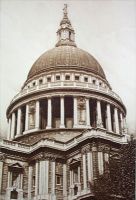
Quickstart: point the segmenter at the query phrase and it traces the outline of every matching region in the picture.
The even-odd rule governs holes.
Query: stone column
[[[86,123],[87,127],[90,127],[90,110],[89,99],[87,97],[86,102]]]
[[[13,111],[12,115],[12,119],[11,128],[11,139],[14,139],[15,133],[15,117],[16,119],[15,114]]]
[[[118,112],[117,108],[115,106],[114,110],[115,122],[115,129],[117,134],[119,134],[119,125]]]
[[[0,160],[0,193],[1,195],[2,187],[2,181],[3,169],[3,162],[4,161]]]
[[[25,130],[26,132],[29,128],[29,106],[30,105],[26,104],[26,108],[25,121]]]
[[[23,173],[21,173],[20,176],[20,189],[24,188],[23,187]]]
[[[100,100],[97,100],[97,127],[103,127],[102,122],[101,108],[101,104]]]
[[[8,171],[8,179],[7,186],[8,188],[12,185],[10,185],[11,181],[11,173],[12,172]]]
[[[72,178],[73,180],[72,174],[72,170],[70,170],[70,187],[73,183]]]
[[[88,152],[87,154],[88,166],[88,181],[92,183],[93,179],[93,165],[92,152]]]
[[[124,129],[123,124],[123,116],[121,112],[120,115],[120,123],[121,133],[123,133],[123,127]]]
[[[67,168],[66,164],[63,164],[63,196],[64,198],[67,197]]]
[[[74,97],[74,128],[77,128],[78,124],[77,113],[77,97]]]
[[[10,140],[11,136],[11,118],[9,118],[8,125],[8,134],[7,139]]]
[[[80,166],[78,166],[78,181],[80,184]]]
[[[17,135],[18,137],[21,133],[21,108],[18,108],[17,119]]]
[[[51,164],[51,191],[52,195],[55,195],[55,182],[56,184],[55,179],[55,161],[52,161]]]
[[[29,166],[28,173],[28,199],[31,200],[31,196],[32,184],[32,166]]]
[[[48,186],[49,172],[49,161],[47,160],[42,160],[44,161],[40,161],[40,167],[39,182],[39,193],[43,198],[44,200],[45,195],[49,194],[48,193]]]
[[[36,116],[35,121],[35,128],[38,129],[39,129],[40,125],[40,104],[39,100],[37,101],[36,102],[36,113],[35,118]]]
[[[87,177],[86,164],[86,156],[87,155],[83,154],[83,189],[86,190],[87,188]]]
[[[52,110],[51,99],[49,96],[48,101],[48,107],[47,111],[48,109],[47,116],[47,125],[46,129],[51,129],[52,125]]]
[[[60,98],[60,128],[65,128],[65,114],[64,111],[65,113],[64,104],[64,98],[62,95]]]
[[[104,166],[103,159],[103,152],[98,152],[98,165],[99,175],[102,175],[104,171],[104,167],[103,164]]]
[[[39,195],[38,194],[38,174],[39,168],[39,164],[40,163],[36,162],[35,171],[35,196]]]
[[[107,105],[107,126],[108,124],[107,130],[110,132],[112,132],[112,128],[111,119],[111,110],[109,102]]]

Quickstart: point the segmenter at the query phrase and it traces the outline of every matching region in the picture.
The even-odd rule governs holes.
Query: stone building
[[[126,109],[121,99],[112,89],[101,66],[94,57],[87,52],[77,47],[75,41],[75,33],[67,14],[67,7],[65,4],[63,16],[60,26],[57,32],[58,40],[56,46],[39,57],[30,69],[26,80],[20,91],[12,100],[7,110],[7,116],[9,127],[8,134],[8,138],[0,141],[0,187],[1,199],[8,200],[14,199],[23,200],[78,200],[93,199],[93,194],[90,190],[90,184],[99,174],[103,174],[106,169],[106,164],[109,160],[110,155],[116,152],[120,145],[127,142],[127,137],[125,121],[126,115]]]

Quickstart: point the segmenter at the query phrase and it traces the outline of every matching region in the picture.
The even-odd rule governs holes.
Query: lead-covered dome
[[[106,78],[104,72],[102,68],[95,58],[87,52],[83,50],[73,46],[66,46],[61,45],[50,50],[41,55],[33,65],[29,72],[28,76],[28,80],[29,79],[44,72],[46,73],[47,72],[50,70],[58,70],[64,67],[65,67],[65,69],[71,68],[73,69],[84,70],[88,72],[91,72],[105,79]]]

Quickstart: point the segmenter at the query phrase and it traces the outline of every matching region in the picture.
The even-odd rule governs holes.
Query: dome
[[[83,50],[73,46],[66,46],[61,45],[61,46],[56,47],[46,52],[39,57],[33,65],[29,72],[28,77],[28,79],[32,78],[37,75],[39,75],[44,72],[45,73],[51,70],[59,70],[65,68],[65,70],[70,69],[84,70],[84,71],[93,73],[105,79],[106,79],[104,72],[102,68],[95,58],[87,52]]]

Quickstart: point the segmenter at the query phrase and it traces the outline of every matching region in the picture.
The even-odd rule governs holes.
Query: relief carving
[[[85,125],[86,123],[86,102],[84,97],[80,97],[79,99],[78,97],[78,110],[79,116],[78,114],[79,118],[79,124],[81,125]]]

